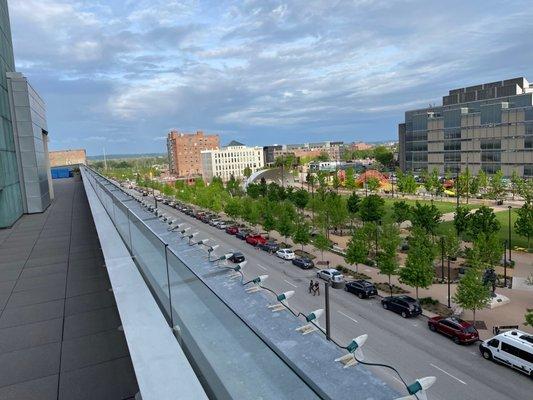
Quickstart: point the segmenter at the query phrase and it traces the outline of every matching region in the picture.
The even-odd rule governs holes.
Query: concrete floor
[[[132,399],[139,390],[123,332],[117,330],[121,323],[105,268],[96,231],[83,187],[78,177],[54,181],[55,200],[45,213],[24,216],[11,228],[0,231],[0,399],[40,400],[55,399]]]

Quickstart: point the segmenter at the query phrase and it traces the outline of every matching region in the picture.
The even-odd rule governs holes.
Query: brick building
[[[181,133],[173,130],[168,134],[167,143],[167,147],[170,171],[174,175],[179,177],[198,176],[202,176],[202,166],[200,153],[204,150],[214,150],[220,147],[219,135],[204,135],[203,131],[198,131],[194,134]]]

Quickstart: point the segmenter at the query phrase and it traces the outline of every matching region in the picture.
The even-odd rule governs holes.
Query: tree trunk
[[[416,289],[416,299],[418,300],[419,299],[418,288],[419,287],[414,288]]]
[[[471,311],[473,311],[473,324],[475,328],[476,325],[476,310],[475,308]]]
[[[391,297],[393,295],[392,290],[391,280],[391,276],[389,273],[388,277],[388,281],[390,292]]]

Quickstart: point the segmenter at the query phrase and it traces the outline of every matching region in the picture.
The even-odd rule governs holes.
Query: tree
[[[453,222],[457,235],[461,237],[468,232],[469,228],[469,214],[470,212],[468,208],[464,206],[458,206],[454,214],[454,218]]]
[[[415,194],[418,186],[415,179],[413,175],[409,173],[405,174],[399,170],[397,172],[397,189],[400,193],[409,194]]]
[[[400,269],[400,281],[405,284],[414,287],[416,291],[416,296],[418,300],[418,288],[427,288],[432,284],[434,275],[433,261],[436,254],[434,245],[428,237],[425,231],[419,228],[414,228],[413,233],[409,241],[409,247],[405,267]]]
[[[259,215],[259,210],[255,201],[245,196],[242,203],[242,217],[248,222],[253,225],[256,225],[259,221],[260,213]]]
[[[335,194],[336,193],[332,193],[326,198],[326,202],[325,206],[328,211],[329,220],[329,224],[336,228],[340,227],[341,231],[344,224],[345,224],[348,217],[348,212],[345,201],[343,197]]]
[[[517,169],[514,169],[511,176],[512,201],[516,200],[515,199],[515,195],[518,191],[519,193],[519,188],[522,186],[524,181],[519,176],[516,170]]]
[[[443,236],[444,240],[444,244],[445,256],[450,259],[454,259],[458,256],[460,249],[460,242],[455,230],[450,228]]]
[[[479,188],[484,192],[486,192],[488,185],[488,179],[486,174],[481,168],[478,172],[477,176],[476,176],[479,183]]]
[[[276,202],[280,200],[279,194],[280,194],[279,190],[280,186],[276,183],[275,182],[271,182],[268,186],[267,196],[270,202]]]
[[[359,210],[360,201],[361,201],[360,197],[354,192],[347,198],[346,205],[346,206],[351,222],[352,230],[353,228],[353,221],[355,217]]]
[[[276,221],[274,217],[269,203],[267,202],[266,206],[263,211],[262,218],[262,225],[263,227],[267,232],[268,233],[276,227]]]
[[[369,195],[361,200],[359,208],[359,213],[361,218],[363,222],[374,222],[381,221],[384,215],[384,206],[385,202],[380,196],[376,195]]]
[[[301,221],[296,225],[292,238],[294,243],[296,244],[300,244],[303,251],[304,246],[310,243],[310,233],[309,226],[306,222]]]
[[[245,167],[243,171],[243,175],[247,178],[249,178],[252,174],[252,170],[249,166]]]
[[[397,201],[393,203],[393,217],[395,222],[399,224],[403,222],[411,219],[411,207],[404,201]]]
[[[491,290],[483,281],[482,271],[478,264],[470,267],[464,276],[459,282],[454,296],[453,297],[454,302],[461,306],[463,309],[467,309],[473,311],[473,323],[476,324],[476,311],[482,309],[490,302],[491,296]]]
[[[365,263],[368,258],[369,249],[365,234],[360,228],[352,236],[352,237],[348,243],[345,254],[344,259],[346,263],[356,266],[356,270],[358,273],[358,264]]]
[[[505,185],[503,181],[503,174],[501,170],[499,170],[490,178],[489,198],[496,200],[503,200],[505,196],[506,188],[505,190]]]
[[[515,232],[519,235],[527,238],[527,242],[528,250],[530,247],[530,240],[533,235],[533,206],[530,202],[525,202],[521,208],[517,210],[518,217],[514,225]]]
[[[235,219],[241,215],[242,208],[241,206],[241,202],[239,198],[233,198],[229,199],[224,207],[224,211],[227,215],[233,219]]]
[[[299,189],[293,193],[291,197],[291,201],[293,202],[298,209],[303,210],[307,205],[309,201],[309,196],[310,198],[309,192],[303,189]]]
[[[371,177],[366,180],[366,186],[369,191],[374,192],[378,190],[380,186],[380,181],[375,177]]]
[[[482,234],[490,235],[499,231],[501,227],[501,225],[496,216],[494,212],[490,207],[482,206],[467,217],[468,223],[468,230],[470,235],[475,238]]]
[[[247,195],[254,199],[256,199],[260,197],[261,195],[261,187],[259,184],[253,183],[251,183],[247,186],[246,191]]]
[[[318,234],[314,239],[313,244],[315,248],[321,252],[321,256],[323,262],[324,260],[324,251],[328,250],[330,247],[330,241],[322,234]]]
[[[414,226],[419,227],[425,230],[425,232],[434,235],[437,228],[441,220],[442,214],[434,204],[422,204],[417,201],[414,206],[411,210],[411,220]]]
[[[284,237],[287,238],[291,235],[294,229],[294,226],[293,221],[289,213],[285,210],[284,209],[278,219],[276,226],[277,231]]]
[[[393,225],[384,225],[382,231],[379,241],[379,246],[381,250],[378,255],[377,260],[380,273],[388,276],[388,280],[389,286],[392,291],[391,280],[391,275],[396,275],[399,267],[397,251],[398,247],[401,243],[401,239],[399,235],[399,230]]]
[[[494,233],[487,234],[485,233],[481,233],[475,238],[474,245],[474,250],[471,258],[469,261],[470,264],[479,264],[491,268],[500,263],[504,250],[502,243],[498,236]],[[477,260],[472,260],[473,257]]]
[[[522,182],[518,187],[518,191],[519,195],[523,198],[526,203],[533,203],[533,179],[530,179],[526,180],[522,180]]]
[[[384,146],[378,146],[373,149],[373,155],[374,157],[377,161],[385,166],[390,167],[393,165],[394,161],[394,155],[392,151]]]
[[[341,182],[337,174],[335,173],[334,173],[332,181],[332,184],[333,188],[337,189],[341,186]]]
[[[352,190],[355,189],[356,185],[354,169],[352,168],[348,168],[346,169],[345,182],[345,187]]]

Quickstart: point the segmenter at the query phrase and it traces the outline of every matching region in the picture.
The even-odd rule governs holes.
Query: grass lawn
[[[512,247],[518,247],[527,248],[527,238],[517,235],[514,230],[514,224],[518,216],[514,208],[511,213],[511,224],[512,230],[511,235]],[[508,220],[508,211],[500,211],[495,213],[496,216],[501,225],[501,228],[499,232],[499,236],[502,241],[508,239],[508,231],[509,227]],[[446,222],[442,222],[439,227],[439,232],[441,233],[453,228],[453,221],[448,221]]]
[[[421,204],[432,204],[431,200],[414,200],[397,198],[393,199],[389,198],[384,198],[385,202],[385,206],[388,212],[392,212],[393,207],[393,203],[399,201],[403,201],[409,205],[414,206],[417,201]],[[437,208],[441,212],[444,214],[454,212],[456,207],[456,202],[449,202],[434,200],[433,203]],[[480,205],[464,204],[460,204],[470,209],[476,208]]]

